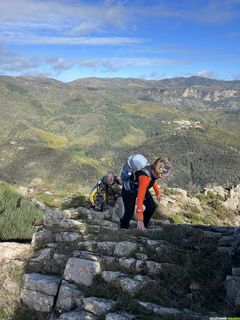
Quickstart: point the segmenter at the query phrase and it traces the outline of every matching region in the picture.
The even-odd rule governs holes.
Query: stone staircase
[[[153,221],[147,233],[139,232],[132,230],[120,230],[117,222],[111,221],[111,214],[107,211],[99,213],[83,208],[68,210],[51,209],[41,205],[45,212],[44,225],[34,235],[32,241],[32,247],[34,254],[29,261],[26,272],[23,277],[21,289],[21,301],[22,309],[27,313],[30,309],[38,319],[64,320],[97,319],[115,320],[144,319],[207,319],[218,314],[210,311],[206,314],[192,311],[190,302],[188,308],[181,309],[158,304],[148,299],[144,299],[145,288],[157,288],[160,284],[159,280],[177,271],[179,267],[172,257],[182,257],[190,250],[200,250],[204,248],[209,248],[213,251],[220,252],[231,259],[238,251],[240,240],[238,229],[229,227],[213,227],[194,225],[184,225],[180,226],[165,224],[157,220]],[[240,270],[235,268],[233,276],[227,276],[226,284],[227,294],[231,303],[236,305],[240,304]],[[190,288],[192,296],[198,291],[198,285],[193,283]],[[170,235],[177,235],[175,241],[169,241]],[[130,225],[135,228],[135,221]]]

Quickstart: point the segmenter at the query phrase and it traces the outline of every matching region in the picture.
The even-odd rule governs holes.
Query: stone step
[[[61,281],[61,279],[55,276],[44,275],[37,273],[24,274],[23,278],[21,296],[21,300],[23,304],[32,310],[40,312],[51,312],[54,306],[55,298],[57,294]]]
[[[138,301],[138,304],[144,309],[148,311],[150,311],[154,314],[158,316],[162,319],[170,317],[174,319],[190,319],[195,320],[193,319],[200,320],[209,320],[209,316],[203,315],[200,314],[187,309],[180,310],[180,309],[170,307],[166,307],[156,304],[142,301]]]
[[[139,292],[144,286],[152,281],[153,283],[153,280],[147,276],[137,275],[133,277],[130,277],[125,273],[117,271],[103,271],[101,275],[102,279],[106,282],[119,287],[124,291],[130,295],[133,296]]]

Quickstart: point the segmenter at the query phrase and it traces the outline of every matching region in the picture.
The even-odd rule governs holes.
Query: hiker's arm
[[[114,197],[115,201],[118,197],[121,197],[122,190],[120,185],[118,184],[114,184],[112,188],[114,193]]]
[[[160,196],[161,191],[160,190],[159,186],[157,182],[157,179],[154,183],[153,187],[155,192],[156,196]]]
[[[89,198],[90,201],[93,206],[95,205],[95,198],[97,191],[97,187],[95,187],[92,191]]]
[[[140,175],[139,178],[139,184],[137,198],[137,211],[138,221],[143,221],[143,205],[144,199],[148,186],[150,182],[150,178],[148,176]]]

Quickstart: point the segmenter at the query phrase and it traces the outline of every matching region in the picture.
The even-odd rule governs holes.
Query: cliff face
[[[233,106],[239,101],[240,93],[240,89],[226,89],[214,87],[192,86],[187,87],[183,87],[167,89],[168,88],[156,88],[142,89],[138,91],[138,96],[140,100],[159,102],[166,104],[185,105],[197,105],[202,108],[211,107],[217,107],[223,106],[219,103],[224,101],[224,107]]]

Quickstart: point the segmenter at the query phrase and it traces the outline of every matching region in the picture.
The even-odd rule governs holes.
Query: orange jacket
[[[143,204],[146,192],[148,189],[149,184],[151,181],[151,180],[148,176],[142,175],[140,175],[139,178],[139,182],[137,198],[137,213],[138,221],[143,221]],[[160,189],[156,180],[153,185],[154,190],[156,194],[156,195],[160,195]]]

